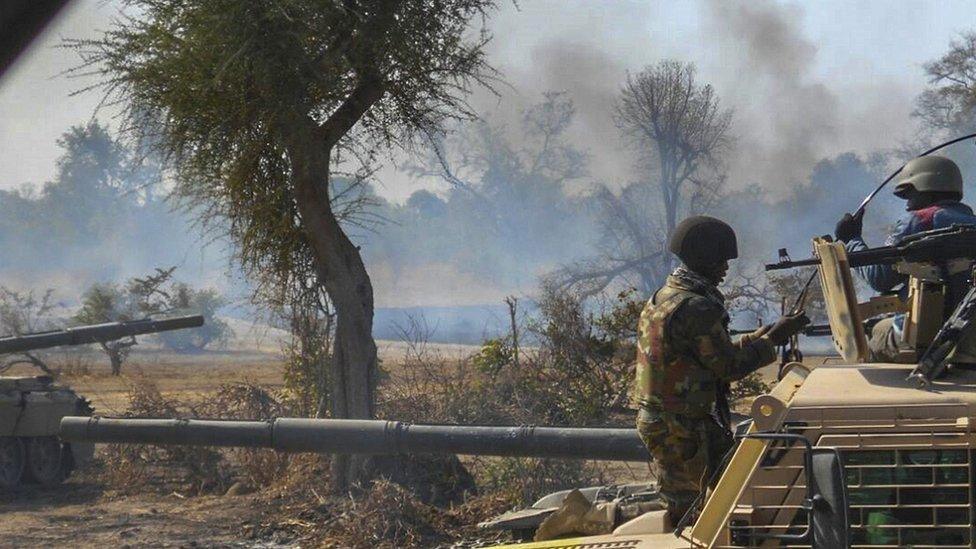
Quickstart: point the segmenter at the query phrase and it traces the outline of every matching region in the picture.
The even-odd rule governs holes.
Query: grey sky
[[[579,117],[573,131],[574,140],[591,153],[593,175],[604,181],[621,181],[633,177],[633,158],[624,148],[610,119],[613,97],[628,72],[668,57],[697,63],[703,80],[713,83],[725,103],[735,109],[735,131],[739,138],[739,151],[732,167],[734,184],[756,182],[771,188],[800,182],[816,159],[848,150],[867,151],[893,146],[910,137],[912,99],[926,85],[920,65],[944,52],[951,38],[963,30],[976,29],[976,10],[966,1],[916,1],[722,2],[715,0],[654,2],[561,0],[520,0],[518,9],[506,2],[489,22],[496,38],[490,48],[491,60],[511,85],[499,99],[480,92],[474,102],[486,116],[514,124],[518,108],[538,100],[543,90],[566,90],[577,102]],[[89,37],[107,27],[118,5],[97,0],[77,0],[0,82],[0,189],[28,182],[41,183],[53,175],[57,137],[70,125],[88,121],[100,96],[95,93],[69,98],[68,93],[82,84],[56,75],[77,62],[72,52],[54,48],[62,37]],[[411,181],[390,167],[381,172],[381,193],[398,201],[430,181]]]

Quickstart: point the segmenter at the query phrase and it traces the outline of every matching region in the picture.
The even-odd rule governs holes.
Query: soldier
[[[963,180],[958,166],[948,158],[933,155],[916,158],[908,162],[901,173],[893,194],[906,201],[907,216],[900,219],[886,241],[887,245],[895,244],[901,238],[924,231],[949,227],[954,224],[976,224],[976,216],[968,205],[961,202],[963,195]],[[905,315],[901,314],[880,320],[872,327],[869,340],[870,360],[896,362],[901,351],[906,350],[902,342]],[[907,276],[898,272],[890,265],[873,265],[857,268],[858,275],[878,292],[888,292],[903,284],[900,293],[903,298],[907,297]],[[862,237],[863,210],[858,216],[847,214],[836,224],[835,233],[837,240],[844,242],[848,252],[868,248]],[[969,269],[948,273],[946,312],[951,312],[968,290]],[[957,361],[970,362],[975,360],[957,354]]]
[[[728,331],[729,317],[722,294],[717,287],[728,273],[728,261],[738,257],[736,235],[727,224],[713,217],[697,216],[682,220],[672,235],[668,248],[683,262],[647,303],[641,314],[638,329],[636,392],[639,407],[637,429],[652,456],[660,493],[666,506],[671,524],[676,524],[701,492],[732,444],[724,390],[728,384],[776,360],[775,346],[784,344],[810,320],[802,313],[785,317],[733,342]],[[609,532],[621,520],[653,508],[620,509],[613,503],[591,503],[577,490],[568,495],[561,507],[539,526],[535,540],[542,541],[569,533],[597,534]]]
[[[728,331],[729,317],[722,294],[717,287],[727,274],[730,260],[738,257],[736,236],[729,225],[713,217],[695,216],[681,222],[672,235],[668,248],[683,262],[645,305],[639,321],[636,389],[639,407],[637,427],[653,458],[662,497],[667,502],[669,518],[674,525],[686,512],[720,464],[722,458],[732,445],[731,433],[725,420],[728,411],[720,409],[726,384],[739,379],[776,360],[775,346],[784,344],[810,321],[802,312],[781,319],[733,342]]]

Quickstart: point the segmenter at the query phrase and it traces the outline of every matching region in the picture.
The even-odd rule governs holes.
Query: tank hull
[[[90,412],[89,403],[70,389],[53,384],[49,376],[31,377],[0,377],[0,452],[3,458],[0,462],[0,488],[9,488],[28,481],[44,484],[57,484],[67,477],[74,468],[90,461],[94,451],[94,444],[81,442],[65,443],[57,437],[61,418]]]

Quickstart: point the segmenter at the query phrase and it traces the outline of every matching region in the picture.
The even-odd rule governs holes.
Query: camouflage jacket
[[[639,405],[652,412],[679,414],[689,416],[705,416],[711,414],[719,385],[736,380],[775,360],[775,348],[767,336],[753,337],[747,335],[735,342],[731,340],[728,331],[729,315],[725,308],[724,297],[715,286],[701,276],[680,267],[669,277],[665,285],[653,295],[642,311],[638,329],[636,392]]]

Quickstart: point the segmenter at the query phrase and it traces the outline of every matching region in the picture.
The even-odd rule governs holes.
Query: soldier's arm
[[[736,344],[732,342],[725,324],[725,312],[720,306],[705,298],[693,298],[680,307],[671,321],[673,333],[684,341],[688,352],[704,367],[710,369],[720,378],[729,381],[735,381],[772,362],[776,359],[775,347],[766,335]]]
[[[763,326],[751,333],[743,334],[737,339],[733,340],[733,344],[738,348],[741,348],[759,339],[768,332],[772,325],[768,324]]]

